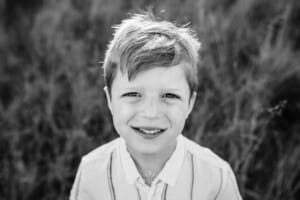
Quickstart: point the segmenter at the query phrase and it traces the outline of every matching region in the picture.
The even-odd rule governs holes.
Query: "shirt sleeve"
[[[76,174],[75,180],[74,180],[72,188],[70,194],[69,200],[79,200],[78,196],[79,194],[80,183],[81,175],[81,164],[80,164]]]
[[[77,171],[77,172],[72,188],[70,193],[69,200],[90,200],[92,199],[88,192],[84,189],[83,176],[83,167],[82,160],[81,162]]]
[[[220,192],[216,199],[217,200],[242,200],[242,198],[240,194],[236,180],[236,178],[231,168],[228,166],[227,170],[222,174],[222,183]]]

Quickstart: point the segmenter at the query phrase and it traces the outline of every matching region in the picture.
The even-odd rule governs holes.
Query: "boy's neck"
[[[176,145],[168,151],[164,152],[165,153],[153,154],[136,154],[130,153],[132,157],[139,172],[143,178],[146,183],[146,184],[150,186],[152,182],[159,173],[160,173],[168,159],[170,158],[173,153],[175,149]]]

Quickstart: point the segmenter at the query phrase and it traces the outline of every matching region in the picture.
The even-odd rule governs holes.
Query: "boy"
[[[159,21],[152,15],[148,13],[133,16],[125,20],[117,27],[113,38],[107,50],[104,65],[104,75],[106,83],[105,91],[109,108],[112,114],[114,126],[120,137],[100,147],[82,158],[71,193],[70,200],[77,200],[106,199],[117,200],[123,199],[138,200],[237,200],[241,200],[234,175],[228,164],[209,150],[189,140],[181,134],[186,120],[192,109],[196,100],[198,52],[200,44],[191,30],[185,27],[178,27],[169,22]]]

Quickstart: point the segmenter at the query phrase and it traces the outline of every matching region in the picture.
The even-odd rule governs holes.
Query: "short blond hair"
[[[122,73],[127,73],[130,80],[136,76],[139,72],[156,67],[167,67],[176,65],[184,62],[187,79],[191,92],[195,91],[198,85],[197,67],[198,59],[199,59],[198,52],[200,45],[195,33],[191,29],[186,26],[179,26],[167,21],[161,21],[150,12],[148,12],[141,14],[133,14],[130,18],[122,20],[121,24],[114,26],[115,30],[113,39],[110,43],[106,52],[103,66],[104,72],[105,83],[110,94],[112,84],[118,70],[121,70]]]

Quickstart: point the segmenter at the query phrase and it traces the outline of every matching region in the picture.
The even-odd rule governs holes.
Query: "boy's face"
[[[138,73],[134,79],[128,81],[128,75],[118,72],[112,84],[110,98],[107,90],[105,90],[110,110],[112,114],[114,126],[121,137],[125,139],[127,146],[129,152],[134,155],[154,155],[167,153],[171,153],[174,149],[176,145],[176,138],[182,131],[186,120],[193,107],[197,94],[193,94],[190,98],[190,91],[186,77],[181,63],[180,65],[169,67],[155,67],[146,71]]]

